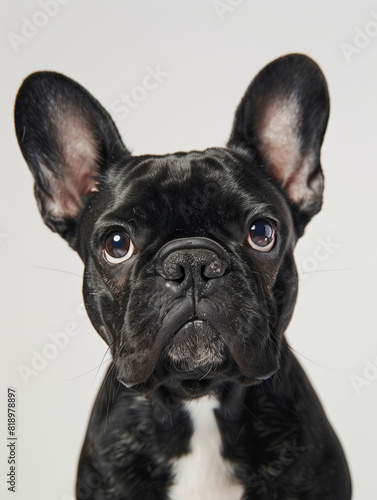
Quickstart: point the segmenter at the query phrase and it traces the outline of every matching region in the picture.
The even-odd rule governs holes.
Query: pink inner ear
[[[309,206],[314,203],[322,191],[323,187],[323,178],[321,173],[311,178],[311,176],[314,166],[314,157],[312,153],[308,153],[302,156],[297,167],[288,179],[283,183],[283,187],[287,192],[291,200],[303,209],[307,206]]]
[[[269,166],[269,172],[274,182],[284,181],[291,176],[296,167],[300,151],[300,145],[298,137],[298,107],[293,99],[281,101],[277,99],[267,104],[267,109],[262,118],[258,133],[261,145],[261,151],[263,156],[267,159]]]
[[[98,154],[93,132],[89,128],[87,122],[82,116],[75,114],[70,110],[63,110],[55,118],[55,132],[60,160],[60,176],[55,175],[49,168],[43,167],[44,177],[49,186],[51,195],[46,204],[46,208],[55,216],[61,218],[71,218],[77,216],[82,204],[81,197],[85,197],[97,191],[97,182]]]
[[[309,186],[309,180],[314,164],[314,159],[312,153],[302,154],[299,136],[299,120],[300,112],[298,103],[293,96],[284,100],[278,99],[270,101],[266,107],[267,109],[261,118],[261,122],[257,132],[259,137],[262,156],[267,160],[269,174],[275,183],[282,182],[282,186],[292,202],[301,205],[313,202],[318,193],[318,188],[322,187],[322,180],[312,179]]]

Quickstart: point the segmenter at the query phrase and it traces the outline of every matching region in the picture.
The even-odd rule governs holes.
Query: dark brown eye
[[[133,254],[135,249],[129,236],[125,233],[121,231],[117,231],[112,233],[106,238],[104,251],[104,255],[107,261],[111,263],[116,264],[124,261],[129,259]]]
[[[251,225],[247,240],[250,246],[254,249],[263,252],[267,252],[271,250],[274,245],[275,241],[275,231],[271,224],[264,220],[257,220],[251,224]]]

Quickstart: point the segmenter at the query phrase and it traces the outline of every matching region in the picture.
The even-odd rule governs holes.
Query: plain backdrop
[[[376,499],[376,446],[377,349],[376,334],[376,251],[377,21],[377,2],[362,0],[311,1],[169,0],[117,0],[109,1],[69,0],[16,1],[0,3],[1,49],[1,180],[0,191],[1,339],[0,358],[1,382],[0,403],[1,497],[28,500],[73,500],[77,462],[91,407],[109,362],[104,344],[86,319],[82,309],[81,288],[82,262],[63,240],[44,226],[35,204],[32,179],[18,147],[13,126],[13,102],[23,78],[37,70],[60,71],[81,83],[111,112],[127,147],[135,153],[162,153],[224,145],[230,132],[234,111],[251,79],[266,64],[284,53],[301,52],[316,60],[326,75],[331,95],[331,115],[322,153],[322,162],[326,179],[325,200],[322,212],[313,220],[295,251],[300,273],[300,293],[294,316],[287,333],[288,340],[312,381],[343,444],[352,471],[355,500]],[[17,494],[7,492],[6,404],[7,386],[17,389]],[[140,89],[150,71],[161,72],[155,89]],[[128,94],[133,100],[125,106]]]

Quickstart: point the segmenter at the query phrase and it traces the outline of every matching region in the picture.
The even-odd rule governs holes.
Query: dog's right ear
[[[53,230],[65,238],[73,248],[77,248],[77,227],[82,208],[93,193],[97,191],[101,173],[112,163],[125,155],[129,155],[110,116],[97,101],[79,84],[59,73],[47,72],[38,72],[29,76],[23,83],[17,96],[15,107],[15,124],[18,141],[24,157],[35,179],[35,194],[39,209],[46,224]]]

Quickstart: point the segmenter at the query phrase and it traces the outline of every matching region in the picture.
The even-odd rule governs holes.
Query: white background
[[[312,221],[295,254],[301,272],[299,303],[286,336],[309,375],[344,446],[352,471],[355,500],[376,499],[376,417],[377,375],[371,368],[364,374],[366,362],[377,364],[376,319],[376,196],[377,36],[377,2],[364,1],[251,1],[219,0],[218,9],[212,0],[141,1],[119,0],[109,1],[69,0],[43,25],[17,46],[8,37],[21,36],[27,20],[44,24],[43,9],[35,0],[1,3],[0,18],[2,67],[0,103],[2,155],[0,197],[1,332],[0,453],[1,458],[0,497],[30,500],[72,500],[76,466],[91,407],[108,362],[97,372],[107,347],[80,313],[82,263],[64,241],[44,227],[33,198],[33,181],[16,143],[12,114],[16,92],[23,79],[31,72],[48,69],[62,72],[81,83],[111,111],[128,148],[137,153],[162,153],[224,145],[230,132],[234,111],[250,80],[269,61],[288,52],[306,53],[319,63],[327,78],[331,97],[331,115],[322,155],[326,184],[324,210]],[[6,491],[6,387],[18,388],[18,493],[12,494]],[[33,357],[52,342],[49,336],[63,331],[73,323],[80,333],[24,383],[19,367],[32,367]],[[140,85],[148,69],[158,67],[167,74],[159,85],[148,93],[126,117],[114,108],[114,102]],[[317,251],[322,240],[333,242],[332,251]],[[356,36],[360,29],[369,31],[370,37]],[[355,375],[363,386],[355,390]],[[344,56],[344,42],[351,54]],[[221,4],[229,8],[221,13]]]

